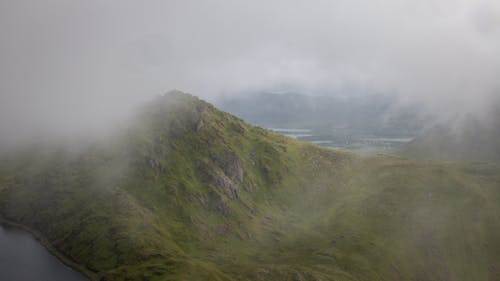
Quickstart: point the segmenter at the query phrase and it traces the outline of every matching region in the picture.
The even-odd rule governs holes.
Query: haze
[[[496,1],[461,0],[404,1],[388,0],[360,1],[182,1],[23,1],[3,0],[0,5],[0,144],[12,143],[42,135],[67,135],[104,131],[123,118],[134,105],[153,96],[175,88],[209,99],[222,95],[237,95],[260,91],[293,91],[314,95],[347,95],[367,92],[392,94],[402,102],[420,103],[435,114],[480,113],[498,96],[500,84],[500,4]]]

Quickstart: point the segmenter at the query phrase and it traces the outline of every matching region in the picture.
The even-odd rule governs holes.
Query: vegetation
[[[362,157],[297,141],[245,123],[188,94],[173,92],[156,99],[144,106],[126,131],[115,135],[107,142],[101,141],[77,149],[66,146],[39,146],[3,156],[0,167],[0,214],[4,219],[21,224],[43,235],[50,244],[69,259],[97,274],[101,280],[428,280],[498,280],[500,273],[500,166],[486,163],[467,164],[421,161],[385,156]]]
[[[426,132],[401,149],[399,153],[403,156],[424,159],[429,159],[445,161],[480,161],[500,163],[500,130],[500,102],[492,102],[491,109],[485,111],[481,117],[476,117],[472,115],[468,115],[448,123],[434,126],[426,131]]]

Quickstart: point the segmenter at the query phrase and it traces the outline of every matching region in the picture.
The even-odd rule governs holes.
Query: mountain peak
[[[500,167],[489,164],[460,164],[420,162],[385,156],[360,157],[300,142],[248,124],[191,95],[178,91],[171,91],[144,104],[127,134],[118,135],[116,143],[127,145],[97,145],[74,156],[60,152],[42,159],[30,153],[18,156],[21,161],[6,161],[0,168],[0,218],[22,225],[42,235],[49,245],[103,280],[335,280],[407,280],[416,276],[428,280],[448,280],[454,276],[464,276],[462,280],[492,280],[499,274],[491,271],[500,259],[498,251],[499,205],[492,200],[499,198]],[[454,252],[463,248],[465,253],[457,259]],[[485,278],[477,279],[477,271]]]
[[[135,123],[133,128],[142,130],[146,129],[156,133],[169,132],[176,134],[180,133],[188,129],[198,131],[204,124],[203,119],[208,117],[209,113],[216,110],[212,105],[190,94],[175,90],[158,96],[141,106],[136,117],[133,121]]]

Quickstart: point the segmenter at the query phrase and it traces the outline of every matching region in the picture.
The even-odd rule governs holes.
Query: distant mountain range
[[[249,124],[193,96],[179,92],[173,92],[156,98],[143,106],[125,129],[103,140],[75,148],[68,145],[39,145],[0,155],[0,217],[3,223],[20,225],[29,229],[48,246],[94,280],[109,281],[142,280],[268,280],[349,281],[394,280],[497,280],[500,275],[500,165],[484,163],[446,163],[412,160],[391,156],[361,156],[301,142]]]
[[[264,92],[239,96],[218,98],[214,103],[221,109],[240,117],[246,121],[263,127],[284,128],[305,128],[327,132],[334,130],[340,130],[368,135],[397,136],[405,135],[410,136],[416,135],[424,126],[424,117],[417,107],[397,105],[397,101],[394,97],[378,94],[346,96],[313,96],[295,93],[287,93],[277,94]]]
[[[426,115],[416,106],[404,106],[398,103],[396,98],[392,96],[379,94],[342,96],[315,96],[292,93],[258,93],[217,99],[216,104],[225,110],[240,117],[249,122],[301,140],[312,142],[320,145],[363,154],[375,154],[379,153],[392,154],[396,153],[423,130],[431,117]]]
[[[346,96],[311,96],[294,93],[275,94],[271,93],[258,93],[253,95],[249,95],[221,98],[216,103],[223,109],[242,118],[250,123],[269,128],[278,128],[278,132],[323,145],[356,152],[381,153],[396,154],[414,158],[453,161],[477,161],[500,162],[500,106],[494,107],[481,117],[474,115],[461,116],[445,121],[438,121],[436,116],[430,116],[416,106],[400,106],[394,97],[379,94]],[[299,134],[291,133],[290,129],[307,129]]]

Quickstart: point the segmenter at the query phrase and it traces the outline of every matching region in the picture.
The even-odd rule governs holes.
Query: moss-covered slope
[[[42,146],[3,156],[0,168],[0,214],[4,219],[24,225],[40,233],[59,251],[70,259],[96,273],[103,280],[498,280],[500,270],[500,167],[492,164],[459,164],[411,161],[387,156],[360,157],[299,142],[247,124],[190,95],[173,92],[157,98],[144,106],[130,124],[129,128],[110,139],[75,149],[64,146]]]

